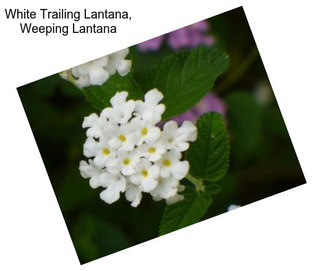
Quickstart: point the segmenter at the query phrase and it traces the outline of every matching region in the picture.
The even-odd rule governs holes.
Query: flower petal
[[[129,176],[135,172],[134,168],[130,166],[126,166],[128,167],[123,167],[121,170],[122,174],[126,176]]]
[[[177,142],[173,144],[175,145],[174,146],[177,151],[181,152],[186,151],[189,147],[189,143],[185,142]]]
[[[197,137],[197,129],[195,125],[190,121],[184,121],[180,128],[177,131],[176,135],[176,139],[179,141],[195,141]]]
[[[167,205],[171,205],[183,200],[184,200],[184,195],[176,194],[175,195],[167,199],[166,198],[166,203]]]
[[[163,137],[167,138],[165,139],[172,138],[175,136],[175,135],[177,131],[178,127],[177,122],[171,120],[171,121],[166,122],[164,126],[163,127]]]
[[[101,67],[94,67],[96,68],[92,68],[89,72],[89,81],[91,85],[101,85],[108,79],[110,74],[104,69]]]
[[[178,160],[181,159],[182,154],[179,151],[175,150],[171,150],[164,156],[167,157],[172,161],[173,164],[173,162]]]
[[[144,192],[149,192],[153,190],[157,185],[158,183],[156,179],[152,178],[146,178],[142,180],[140,188],[141,187],[143,191]]]
[[[110,147],[114,149],[118,149],[121,145],[120,139],[119,141],[115,136],[114,139],[113,137],[110,141],[109,139],[109,143],[108,143]]]
[[[126,190],[125,196],[128,201],[132,202],[131,205],[133,207],[137,207],[140,203],[142,198],[142,194],[140,189],[136,186],[132,185],[128,185],[127,189]]]
[[[94,161],[95,165],[101,168],[105,167],[106,165],[107,157],[103,154],[100,154],[96,155],[93,161]]]
[[[151,127],[153,128],[149,128],[147,136],[145,137],[145,141],[148,142],[154,141],[158,139],[159,139],[160,135],[161,135],[161,131],[160,131],[159,127]]]
[[[171,168],[171,171],[174,177],[180,180],[181,179],[183,179],[187,174],[189,170],[189,163],[186,161],[177,161],[174,163],[173,164]]]
[[[140,185],[142,178],[140,174],[134,174],[130,176],[130,180],[132,183],[136,185]]]
[[[89,183],[90,187],[94,189],[99,187],[100,185],[100,175],[93,175],[95,176],[91,177]]]
[[[127,95],[128,97],[128,92],[124,91],[120,92],[117,92],[110,100],[110,102],[113,107],[117,107],[125,103],[126,101]]]
[[[84,156],[89,157],[94,157],[97,153],[99,149],[99,145],[97,141],[90,137],[85,141],[83,148],[83,152]]]
[[[107,173],[103,173],[105,174],[102,174],[100,179],[101,185],[106,186],[108,187],[100,193],[100,198],[109,204],[110,204],[116,201],[120,198],[120,192],[124,192],[126,187],[126,181],[124,177],[116,176],[111,175]]]
[[[145,104],[148,104],[150,106],[154,106],[158,104],[163,98],[163,95],[158,89],[154,88],[146,93],[144,97],[145,101]]]
[[[132,61],[130,60],[123,60],[119,62],[116,68],[118,72],[121,76],[123,76],[127,75],[130,71],[132,65]]]
[[[88,115],[90,116],[84,117],[84,120],[82,124],[82,128],[86,128],[94,126],[97,122],[99,118],[97,114],[95,113],[91,113],[93,114]]]

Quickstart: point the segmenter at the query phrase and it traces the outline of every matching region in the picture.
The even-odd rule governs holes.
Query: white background
[[[323,75],[322,8],[319,1],[228,1],[208,1],[202,0],[182,3],[173,0],[153,1],[80,1],[68,1],[56,0],[49,3],[33,0],[26,1],[2,0],[0,4],[1,50],[1,81],[0,114],[1,134],[0,239],[0,270],[150,270],[312,270],[323,270],[322,254],[323,250],[322,196],[323,178],[322,79]],[[223,12],[243,5],[270,80],[281,109],[306,178],[307,184],[181,230],[81,266],[77,257],[16,90],[16,87],[108,53]],[[56,35],[45,38],[39,35],[22,35],[19,30],[18,23],[4,19],[4,8],[26,8],[89,8],[93,10],[106,9],[126,9],[132,14],[132,22],[119,23],[119,34],[114,36],[92,35],[81,35],[66,37]]]

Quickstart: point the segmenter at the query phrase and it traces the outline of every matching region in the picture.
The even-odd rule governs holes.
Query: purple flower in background
[[[206,112],[215,111],[223,115],[225,115],[226,111],[226,106],[224,102],[214,94],[210,91],[202,100],[191,109],[188,111],[182,114],[172,118],[174,120],[179,124],[183,123],[185,120],[189,120],[195,122],[196,122],[199,117]]]
[[[207,21],[202,21],[191,25],[174,31],[168,34],[160,36],[144,42],[137,45],[140,51],[144,52],[149,51],[155,51],[159,50],[162,44],[163,40],[166,40],[168,44],[172,49],[177,50],[183,48],[194,48],[200,45],[205,45],[210,46],[215,43],[215,39],[213,36],[206,34],[209,29],[209,25]]]
[[[215,40],[213,36],[207,35],[206,32],[209,28],[207,21],[202,21],[195,24],[179,29],[168,34],[168,43],[171,48],[175,50],[177,50],[183,48],[194,48],[200,45],[206,45],[210,46],[214,44]]]
[[[161,36],[154,38],[145,42],[143,42],[137,45],[140,51],[144,52],[149,51],[155,51],[159,50],[162,44],[164,37],[162,34]]]

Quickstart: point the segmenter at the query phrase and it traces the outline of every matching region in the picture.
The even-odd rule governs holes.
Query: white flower
[[[155,162],[160,159],[162,155],[166,152],[166,149],[162,143],[158,140],[157,141],[153,141],[151,142],[142,144],[138,149],[141,155],[146,158],[150,161]]]
[[[95,165],[92,160],[89,160],[89,165],[87,162],[83,161],[80,162],[79,169],[82,177],[86,179],[86,178],[90,178],[90,179],[89,183],[92,188],[96,188],[100,186],[100,175],[104,173],[104,170],[103,170]]]
[[[159,91],[156,89],[152,89],[145,94],[144,98],[144,102],[142,101],[137,101],[136,103],[135,114],[142,119],[149,122],[154,125],[160,121],[161,120],[161,116],[165,110],[165,105],[163,104],[159,104],[159,103],[163,98],[163,94]]]
[[[149,142],[154,141],[160,138],[160,133],[161,135],[160,128],[153,125],[147,121],[139,119],[141,118],[135,117],[137,118],[132,119],[131,124],[137,131],[137,135],[138,139],[137,144],[139,145],[143,143],[144,142]]]
[[[134,173],[135,172],[135,168],[140,159],[138,152],[135,149],[134,151],[128,152],[121,152],[121,151],[117,153],[119,164],[120,170],[123,175],[128,176]]]
[[[112,122],[118,123],[119,124],[123,124],[128,122],[131,117],[133,112],[135,108],[135,101],[132,100],[126,101],[128,94],[128,92],[124,91],[121,92],[117,92],[110,100],[112,107],[113,108],[109,107],[105,109],[101,112],[102,117],[107,118]]]
[[[180,161],[181,157],[181,153],[175,150],[171,150],[163,155],[159,161],[157,161],[157,163],[160,167],[160,175],[161,177],[166,178],[172,175],[173,176],[178,179],[183,179],[187,174],[189,170],[189,163],[186,161]]]
[[[108,58],[109,57],[105,56],[94,60],[72,68],[73,69],[71,69],[73,77],[77,79],[73,82],[79,87],[85,87],[91,85],[101,85],[108,79],[110,75],[108,71],[107,72],[106,67],[108,64]]]
[[[107,188],[100,193],[100,198],[106,202],[106,203],[110,204],[116,201],[120,198],[120,193],[125,191],[126,187],[126,180],[124,176],[118,175],[117,176],[110,174],[106,172],[106,173],[101,174],[100,179],[100,185]]]
[[[89,78],[86,76],[81,77],[76,79],[72,72],[72,69],[68,69],[70,70],[66,70],[59,73],[60,77],[72,83],[79,88],[83,88],[84,87],[89,86]]]
[[[119,128],[114,135],[109,141],[109,146],[114,149],[116,149],[120,151],[129,151],[133,150],[138,139],[138,134],[134,131],[134,127],[130,124],[128,123],[119,127]]]
[[[164,125],[162,135],[162,139],[161,139],[165,145],[167,149],[175,149],[180,152],[187,150],[189,148],[189,144],[188,141],[195,141],[197,137],[197,129],[195,125],[190,121],[184,121],[182,125],[178,128],[177,122],[173,121],[169,121]]]
[[[86,117],[84,117],[84,120],[82,124],[82,128],[88,128],[86,134],[88,136],[96,137],[100,137],[102,132],[102,128],[106,125],[105,124],[104,122],[108,122],[102,118],[102,121],[96,113],[93,113]]]
[[[175,193],[175,195],[171,197],[166,199],[166,203],[167,205],[171,205],[183,200],[184,200],[184,195],[182,195],[177,193],[176,195]],[[180,185],[179,185],[177,190],[179,190],[176,192],[180,192],[184,191],[185,187],[186,186]]]
[[[108,55],[108,64],[106,68],[107,70],[110,74],[115,74],[117,70],[118,72],[121,76],[124,76],[128,74],[131,68],[132,61],[130,60],[126,60],[125,58],[128,54],[129,53],[129,49],[127,48]]]
[[[116,153],[113,149],[109,147],[108,142],[103,138],[96,140],[92,137],[88,137],[84,145],[84,155],[87,157],[94,157],[93,161],[96,166],[101,168],[106,167],[110,167],[114,165],[116,160]]]
[[[166,178],[161,178],[163,177],[158,178],[158,183],[156,187],[152,192],[151,190],[151,194],[153,197],[153,199],[158,201],[158,200],[171,198],[171,197],[175,196],[178,190],[179,182],[179,180],[173,176],[170,176]]]
[[[88,128],[86,134],[88,137],[92,137],[99,138],[103,136],[103,132],[105,134],[104,137],[109,137],[113,134],[114,134],[118,126],[115,124],[107,121],[107,120],[101,113],[100,118],[97,114],[93,113],[88,116],[84,118],[84,120],[82,124],[82,128]]]
[[[132,60],[126,60],[125,58],[129,52],[128,48],[117,52],[113,53],[74,67],[68,70],[61,72],[60,75],[63,78],[70,81],[80,88],[86,87],[92,85],[102,85],[110,76],[116,73],[116,70],[122,77],[128,74],[131,68]]]
[[[135,171],[135,173],[130,176],[130,181],[134,184],[138,186],[143,192],[149,192],[154,189],[157,185],[157,179],[159,175],[159,167],[156,165],[152,165],[148,160],[144,159],[142,159],[137,165]]]
[[[131,206],[133,207],[137,207],[140,203],[142,198],[142,190],[137,186],[130,183],[127,186],[125,196],[128,201],[131,202]]]

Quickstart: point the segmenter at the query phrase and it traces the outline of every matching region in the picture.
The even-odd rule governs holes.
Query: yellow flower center
[[[148,177],[148,171],[144,169],[144,170],[141,171],[141,175],[145,178]]]
[[[144,136],[146,136],[148,132],[148,130],[145,126],[141,131],[141,135]]]
[[[110,154],[110,150],[108,148],[104,148],[102,151],[103,154],[105,155],[109,155]]]
[[[126,137],[122,134],[120,134],[119,137],[118,137],[120,141],[125,142],[126,141]]]
[[[130,164],[131,160],[128,158],[127,158],[123,160],[123,165],[126,165]]]
[[[162,162],[163,166],[170,166],[171,165],[171,161],[168,159],[164,159]]]
[[[149,147],[148,150],[149,153],[155,153],[156,152],[156,148],[154,147]]]

